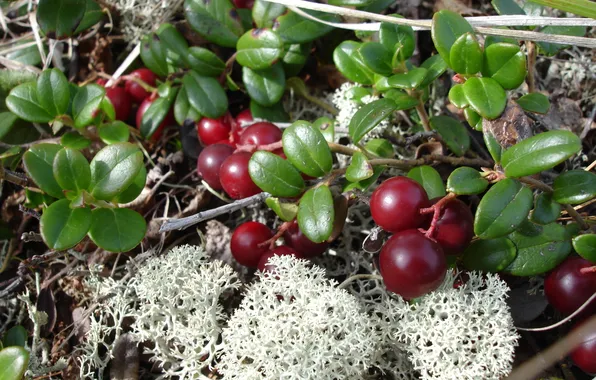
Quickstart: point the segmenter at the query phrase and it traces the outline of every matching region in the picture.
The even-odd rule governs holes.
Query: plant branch
[[[587,300],[576,310],[570,315],[554,324],[548,326],[537,328],[526,328],[516,327],[516,329],[523,331],[536,332],[547,331],[558,327],[566,323],[582,312],[584,310],[596,299],[596,293],[595,293]]]
[[[527,50],[527,61],[528,71],[527,76],[528,92],[531,93],[535,92],[535,69],[537,54],[536,43],[531,41],[526,42]]]
[[[7,170],[0,166],[0,180],[5,180],[21,187],[25,188],[29,185],[29,181],[27,177],[23,175]]]
[[[377,280],[382,281],[383,279],[382,277],[378,275],[368,274],[355,274],[357,275],[350,276],[339,285],[338,286],[339,289],[344,289],[351,283],[357,280]]]
[[[373,159],[368,162],[372,165],[384,165],[406,169],[412,167],[436,163],[445,163],[457,166],[461,166],[490,167],[494,164],[486,159],[479,158],[455,157],[432,154],[433,155],[427,155],[417,159]]]
[[[415,108],[420,118],[422,124],[426,132],[431,132],[432,130],[430,126],[429,117],[429,116],[424,106],[424,103],[420,100],[418,105]]]
[[[328,142],[328,145],[331,151],[331,152],[345,155],[349,155],[351,156],[358,152],[359,152],[359,150],[351,148],[341,144],[336,143]]]

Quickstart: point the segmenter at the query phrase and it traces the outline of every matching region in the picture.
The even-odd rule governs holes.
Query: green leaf
[[[144,188],[146,183],[147,171],[145,166],[141,166],[141,168],[135,177],[134,181],[122,192],[117,196],[113,199],[116,203],[123,204],[128,203],[133,201],[140,195]]]
[[[525,221],[532,207],[533,201],[532,191],[515,180],[509,179],[504,179],[493,185],[480,201],[476,213],[474,223],[474,230],[476,235],[482,239],[489,239],[503,236],[508,234],[515,230],[521,223]]]
[[[435,80],[445,72],[447,68],[447,64],[441,56],[437,54],[425,60],[419,67],[426,69],[427,71],[425,78],[419,86],[422,88],[427,86],[434,82]]]
[[[92,241],[98,246],[110,252],[128,252],[137,246],[145,236],[147,227],[145,219],[138,213],[132,210],[123,208],[96,208],[90,216],[91,224],[88,234]]]
[[[176,121],[179,125],[183,125],[187,122],[196,122],[201,119],[201,115],[197,110],[192,107],[189,101],[185,86],[181,86],[178,92],[174,105],[174,116]]]
[[[540,33],[561,35],[576,36],[580,37],[585,35],[587,30],[585,26],[546,26],[540,30]],[[556,54],[561,50],[570,46],[566,45],[552,43],[542,42],[537,42],[537,45],[539,48],[540,53],[548,56],[552,56]]]
[[[104,124],[99,128],[98,133],[101,140],[106,144],[112,144],[122,142],[127,142],[129,139],[130,133],[128,125],[121,121],[115,121],[108,124]]]
[[[23,156],[23,164],[28,174],[38,187],[46,193],[56,198],[63,198],[64,196],[62,189],[54,177],[53,172],[53,162],[56,155],[62,148],[60,145],[43,143],[33,145]]]
[[[282,39],[274,32],[268,29],[252,29],[241,36],[237,43],[237,51],[236,59],[239,64],[254,70],[258,70],[265,69],[271,66],[283,56],[284,50],[284,45]]]
[[[526,12],[513,0],[492,0],[491,3],[499,15],[526,15]]]
[[[156,33],[165,52],[166,61],[171,64],[177,67],[185,67],[188,63],[187,57],[189,56],[188,52],[189,48],[188,43],[182,35],[172,24],[165,23],[160,25]]]
[[[39,66],[42,62],[41,56],[39,52],[38,46],[35,44],[30,44],[35,41],[32,39],[24,39],[26,40],[19,41],[14,45],[19,46],[25,46],[23,47],[8,53],[6,53],[6,58],[25,64],[33,66]],[[47,54],[47,50],[44,45],[44,50]],[[26,46],[24,45],[29,44]]]
[[[580,235],[573,238],[572,243],[574,249],[580,256],[589,261],[596,264],[596,234],[583,234],[585,235]]]
[[[25,347],[27,343],[28,335],[27,331],[24,327],[20,325],[16,325],[9,329],[4,336],[2,343],[4,348],[9,347],[15,346],[20,347]]]
[[[517,255],[517,250],[515,245],[509,238],[503,237],[502,238],[483,240],[477,240],[471,243],[469,247],[463,252],[463,264],[466,269],[487,272],[496,273],[501,271],[511,264]]]
[[[289,222],[293,221],[296,217],[298,210],[298,206],[294,203],[290,203],[280,202],[279,198],[272,197],[268,197],[265,201],[268,207],[274,211],[279,218],[285,222]]]
[[[487,129],[483,131],[483,135],[484,141],[491,156],[496,163],[500,163],[501,159],[502,151],[502,147],[496,139],[491,131]]]
[[[398,60],[402,62],[411,57],[415,49],[415,37],[414,32],[411,26],[393,24],[386,22],[382,22],[379,31],[379,40],[390,53],[397,50]]]
[[[386,168],[384,165],[380,165],[373,168],[373,174],[370,178],[357,182],[348,182],[343,188],[344,193],[353,189],[357,189],[365,191],[375,183]]]
[[[12,89],[6,99],[6,106],[10,111],[22,119],[36,123],[46,123],[51,121],[55,117],[45,110],[38,99],[36,82],[26,82]]]
[[[352,139],[353,143],[357,143],[369,132],[377,126],[380,122],[389,117],[396,108],[396,103],[390,99],[383,98],[374,101],[363,106],[355,113],[350,122],[349,127],[349,134]]]
[[[210,76],[217,77],[221,75],[225,69],[225,64],[216,54],[205,48],[194,46],[188,49],[188,53],[186,57],[187,64],[191,69],[204,76]]]
[[[505,109],[507,97],[503,88],[496,80],[489,78],[483,78],[471,77],[464,84],[464,93],[470,105],[478,114],[487,119],[494,119],[500,116]]]
[[[482,68],[484,56],[483,55],[483,51],[481,47],[473,33],[468,32],[458,37],[452,46],[450,52],[450,62],[454,71],[460,74],[467,75],[472,75],[478,73]]]
[[[532,175],[551,168],[563,162],[577,153],[580,152],[582,147],[580,139],[572,132],[561,130],[555,130],[542,133],[526,139],[518,143],[505,151],[502,155],[501,163],[507,177],[519,177]]]
[[[484,46],[485,50],[490,46],[497,43],[505,43],[512,44],[514,45],[518,43],[518,41],[512,38],[505,37],[499,36],[486,36],[485,39]]]
[[[102,9],[95,1],[91,0],[85,0],[85,10],[84,15],[81,21],[77,27],[74,33],[75,35],[80,33],[90,28],[100,22],[104,18],[104,13]]]
[[[143,154],[136,145],[129,143],[118,143],[107,146],[98,152],[91,162],[90,166],[91,170],[91,178],[90,193],[97,199],[109,201],[122,192],[133,182],[138,172],[143,165]]]
[[[38,78],[37,83],[37,98],[41,107],[45,109],[49,114],[55,117],[66,113],[70,100],[70,90],[68,81],[65,75],[58,69],[49,69],[43,71]]]
[[[327,142],[335,142],[335,121],[327,117],[319,117],[312,125],[319,130]]]
[[[293,44],[286,47],[282,60],[282,64],[287,77],[295,76],[298,75],[306,63],[310,54],[312,46],[312,43],[307,43],[303,44]]]
[[[140,129],[141,136],[147,139],[151,138],[158,129],[169,113],[177,95],[177,88],[171,88],[166,97],[161,97],[152,102],[143,115],[141,122]]]
[[[482,177],[480,172],[470,167],[459,167],[452,172],[448,178],[447,183],[447,191],[460,195],[467,195],[480,194],[484,192],[488,186],[489,182],[483,177]]]
[[[290,118],[288,114],[285,110],[282,102],[280,101],[275,104],[271,106],[262,106],[251,98],[250,105],[251,114],[256,118],[267,120],[271,122],[289,122]]]
[[[468,107],[469,103],[465,95],[464,90],[464,84],[457,84],[450,88],[448,95],[449,101],[458,108],[462,109]]]
[[[395,155],[395,151],[390,141],[386,139],[380,138],[376,138],[374,139],[370,139],[365,145],[365,149],[370,152],[380,157],[385,158],[391,158]]]
[[[523,96],[516,100],[518,104],[524,111],[537,113],[542,114],[546,114],[550,107],[550,102],[547,96],[540,93],[530,93]]]
[[[583,170],[568,170],[555,178],[553,186],[553,199],[557,202],[563,204],[580,204],[588,201],[596,197],[596,175],[595,173]]]
[[[482,131],[482,117],[477,113],[473,110],[469,108],[465,108],[464,111],[464,115],[468,124],[476,130],[478,131]]]
[[[66,199],[62,199],[53,203],[45,209],[40,219],[40,232],[45,243],[49,248],[60,251],[71,248],[80,242],[85,236],[91,225],[91,210],[89,207],[75,208],[70,208],[70,200]]]
[[[509,237],[517,247],[517,256],[513,261],[503,272],[518,276],[534,276],[545,273],[553,269],[566,259],[571,251],[571,243],[567,232],[564,227],[556,223],[552,223],[544,226],[540,226],[530,223],[526,223],[524,227],[513,233]]]
[[[446,191],[445,186],[441,177],[439,173],[433,168],[430,166],[424,165],[417,167],[413,168],[407,173],[407,177],[411,178],[423,186],[427,194],[429,199],[446,196]]]
[[[334,50],[333,55],[333,60],[335,65],[342,75],[344,75],[348,80],[365,85],[372,85],[374,82],[374,75],[372,71],[362,63],[354,58],[355,53],[361,44],[355,41],[347,40],[338,45]]]
[[[543,225],[552,223],[556,221],[560,215],[561,209],[561,205],[556,202],[552,200],[552,194],[542,193],[536,197],[534,210],[532,211],[531,218],[532,221],[538,224],[542,224]]]
[[[415,68],[405,73],[396,74],[388,78],[388,82],[389,86],[396,88],[403,89],[415,89],[422,83],[425,78],[427,74],[427,70],[423,68]]]
[[[463,156],[470,146],[470,139],[467,130],[463,124],[456,119],[446,116],[437,116],[430,118],[429,122],[432,129],[437,131],[443,141],[452,152],[458,156]]]
[[[183,82],[190,105],[202,115],[209,118],[216,119],[223,115],[228,110],[228,99],[224,90],[218,81],[212,77],[202,76],[193,71],[189,71],[183,78]]]
[[[292,165],[302,172],[312,177],[320,177],[330,172],[332,168],[333,162],[331,152],[325,139],[320,131],[309,123],[304,121],[296,121],[283,132],[282,142],[283,146],[283,151]]]
[[[333,228],[335,213],[333,199],[331,192],[326,185],[321,186],[309,189],[302,197],[300,201],[297,217],[299,228],[308,239],[316,243],[320,243],[326,241],[331,235]]]
[[[286,79],[282,65],[278,63],[269,68],[262,70],[253,70],[247,67],[243,67],[243,81],[246,87],[246,89],[251,99],[263,106],[271,106],[277,103],[283,95],[285,88],[285,83]]]
[[[154,34],[147,35],[141,39],[141,48],[140,55],[144,65],[157,75],[163,77],[169,75],[169,69],[167,59],[167,54],[166,50],[162,45],[158,36],[154,32]]]
[[[19,380],[23,378],[29,362],[29,353],[24,347],[8,347],[0,350],[0,379],[5,380]]]
[[[62,136],[60,140],[60,144],[64,147],[80,150],[87,148],[91,143],[91,141],[83,136],[77,132],[67,132]]]
[[[345,176],[348,181],[352,182],[356,182],[370,178],[374,174],[372,165],[368,162],[365,156],[360,152],[356,152],[353,156],[350,164],[347,168]]]
[[[89,163],[83,154],[77,150],[69,148],[62,148],[56,155],[53,162],[53,171],[54,177],[62,189],[78,192],[82,190],[87,190],[91,181],[91,175]]]
[[[93,123],[96,117],[106,93],[104,88],[96,84],[88,84],[79,88],[73,100],[73,104],[72,104],[75,127],[78,128],[83,128]]]
[[[284,14],[286,10],[285,6],[279,4],[273,3],[263,0],[256,0],[252,8],[252,17],[255,24],[258,28],[269,28],[273,27],[276,18]]]
[[[404,110],[410,109],[416,107],[420,102],[418,99],[409,95],[405,91],[394,89],[390,89],[383,94],[384,98],[392,100],[396,106],[395,111]]]
[[[386,76],[390,76],[393,72],[391,62],[392,58],[391,53],[384,45],[378,42],[365,42],[358,48],[356,53],[361,61],[367,68],[376,73]]]
[[[526,58],[517,45],[505,43],[495,43],[486,48],[484,64],[482,71],[484,77],[489,77],[495,80],[505,89],[514,89],[520,86],[524,81],[527,73],[526,64]]]
[[[300,195],[304,188],[304,181],[297,170],[287,161],[275,154],[267,151],[256,151],[249,160],[248,168],[250,177],[257,186],[263,190],[277,197],[294,197]]]
[[[277,18],[273,28],[284,41],[288,43],[304,43],[316,40],[331,31],[334,27],[322,23],[305,18],[290,10]],[[329,22],[340,22],[340,17],[336,14],[314,11],[303,9],[303,11],[321,20]]]
[[[459,14],[449,10],[442,10],[435,13],[432,20],[431,31],[431,36],[434,43],[435,47],[448,66],[451,67],[450,54],[451,49],[456,40],[462,35],[466,33],[474,33],[470,24]]]
[[[86,10],[86,0],[40,0],[38,6],[36,14],[38,23],[40,28],[47,37],[54,39],[59,39],[72,36],[83,18]]]
[[[234,8],[229,0],[216,0],[212,1],[196,0],[186,0],[184,6],[185,18],[194,30],[209,41],[225,47],[235,48],[239,36],[244,32],[242,24],[238,13]]]

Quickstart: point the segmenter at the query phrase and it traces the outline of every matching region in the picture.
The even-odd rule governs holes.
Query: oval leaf
[[[344,41],[335,48],[333,54],[333,61],[338,70],[348,79],[354,82],[366,85],[373,85],[374,73],[369,68],[359,61],[354,58],[354,54],[361,44],[355,41],[351,41]]]
[[[252,156],[248,164],[248,168],[250,176],[256,185],[263,190],[275,196],[282,197],[294,197],[299,195],[304,189],[304,182],[298,171],[287,161],[275,154],[265,151],[257,151]]]
[[[122,142],[127,142],[129,139],[130,133],[128,125],[121,121],[115,121],[109,124],[104,124],[99,128],[98,133],[101,140],[106,144],[112,144]]]
[[[54,177],[62,189],[78,192],[82,190],[87,190],[91,181],[90,165],[85,157],[80,151],[69,148],[64,148],[56,154],[53,163],[53,171]]]
[[[439,173],[433,168],[430,166],[424,165],[417,167],[413,168],[408,172],[407,176],[422,185],[425,190],[427,194],[429,199],[446,196],[446,191],[445,186],[441,177]]]
[[[12,89],[6,98],[6,106],[12,113],[25,120],[36,123],[46,123],[51,121],[55,117],[42,107],[37,95],[37,86],[35,82],[27,82]]]
[[[289,127],[285,129],[282,139],[284,153],[289,161],[300,171],[312,177],[320,177],[330,172],[332,168],[333,162],[331,152],[323,135],[319,130],[308,123],[303,121],[296,121]]]
[[[390,141],[386,139],[380,138],[376,138],[368,141],[365,145],[365,149],[370,152],[380,157],[385,158],[391,158],[395,155],[395,151]]]
[[[279,34],[282,39],[288,43],[296,43],[300,44],[312,41],[324,35],[333,30],[333,26],[328,25],[308,19],[291,11],[290,10],[276,19],[274,26],[274,31]],[[321,20],[329,22],[340,22],[340,17],[335,14],[315,11],[303,9],[303,12],[307,13]]]
[[[158,36],[154,33],[146,36],[141,39],[141,46],[140,55],[143,62],[146,67],[159,76],[167,76],[169,72],[168,62],[167,61],[166,50],[162,45]]]
[[[174,105],[174,116],[176,121],[179,125],[183,125],[188,122],[189,123],[195,123],[201,119],[201,114],[190,104],[185,86],[182,86],[179,90]]]
[[[277,103],[283,95],[285,88],[285,74],[282,65],[278,63],[264,70],[253,70],[247,67],[243,67],[243,81],[246,87],[246,89],[251,99],[263,106],[271,106]]]
[[[275,33],[267,29],[252,29],[244,34],[238,41],[237,46],[237,52],[236,59],[240,65],[248,67],[254,70],[258,70],[267,68],[271,66],[284,55],[284,45],[282,39]]]
[[[538,224],[542,224],[543,225],[552,223],[556,221],[560,215],[561,209],[561,205],[556,202],[552,200],[552,194],[542,193],[536,197],[534,210],[532,211],[531,218],[532,221]]]
[[[159,38],[161,46],[165,49],[165,53],[166,61],[171,64],[178,67],[185,67],[187,64],[189,55],[188,52],[189,47],[187,42],[180,32],[172,24],[164,23],[157,30],[156,34]]]
[[[194,30],[206,39],[219,45],[232,48],[235,47],[239,36],[243,34],[243,27],[238,13],[233,7],[229,0],[206,1],[202,0],[186,0],[184,6],[185,18]]]
[[[86,148],[91,144],[91,140],[86,138],[77,132],[67,132],[61,137],[60,142],[62,146],[78,150],[81,150]]]
[[[333,119],[326,117],[319,117],[312,125],[319,130],[324,137],[327,142],[335,142],[335,122]]]
[[[166,96],[159,98],[152,102],[143,115],[141,121],[140,130],[141,136],[147,139],[151,137],[158,129],[166,118],[176,98],[177,88],[173,88],[168,91]]]
[[[137,246],[145,236],[147,227],[145,219],[138,213],[132,210],[123,208],[96,208],[90,216],[91,222],[91,226],[88,233],[92,241],[101,248],[111,252],[128,252]]]
[[[86,7],[86,0],[40,0],[38,6],[36,14],[39,26],[46,36],[53,39],[59,39],[73,35],[84,16]]]
[[[333,198],[331,192],[328,187],[323,185],[318,187],[312,188],[303,195],[300,201],[297,217],[299,228],[308,239],[316,243],[320,243],[326,241],[331,235],[333,228],[335,215]]]
[[[447,70],[447,64],[442,57],[438,54],[437,54],[425,60],[419,67],[426,69],[427,71],[426,75],[423,82],[418,86],[422,88],[427,86],[433,82]]]
[[[455,119],[447,116],[437,116],[430,118],[429,122],[432,129],[437,131],[443,141],[452,152],[458,156],[463,156],[470,146],[470,138],[466,128],[462,123]]]
[[[72,107],[74,122],[76,128],[83,128],[93,123],[98,114],[101,104],[105,97],[106,93],[104,88],[96,84],[88,84],[78,89],[72,103]]]
[[[578,204],[586,202],[596,197],[596,174],[583,170],[570,170],[559,175],[555,180],[553,186],[553,198],[556,202],[564,204]]]
[[[469,104],[464,92],[464,88],[463,84],[455,84],[450,90],[448,94],[448,98],[451,103],[458,108],[462,109],[468,107]]]
[[[427,70],[423,68],[415,68],[405,73],[396,74],[388,78],[387,82],[389,86],[396,88],[403,89],[415,89],[422,83],[425,78],[427,74]]]
[[[514,89],[520,86],[524,81],[527,73],[526,64],[526,58],[517,45],[505,43],[495,43],[486,48],[485,53],[484,66],[482,70],[483,76],[491,78],[495,80],[505,89]]]
[[[23,164],[28,174],[38,187],[46,193],[56,198],[63,198],[64,196],[62,189],[56,180],[53,174],[53,161],[57,154],[62,148],[60,145],[43,143],[33,145],[23,156]]]
[[[36,90],[37,90],[37,98],[41,106],[51,115],[55,117],[66,113],[70,100],[70,90],[68,81],[65,75],[58,69],[49,69],[43,71],[38,78]]]
[[[200,75],[192,70],[183,77],[183,82],[190,105],[199,112],[203,116],[214,119],[218,118],[224,114],[228,108],[228,99],[226,94],[220,83],[214,78]]]
[[[391,114],[397,107],[396,103],[391,99],[383,98],[374,101],[363,106],[355,113],[350,122],[349,127],[349,134],[352,139],[353,143],[358,143],[364,136],[378,125],[382,121],[390,116]]]
[[[390,76],[393,72],[391,62],[392,56],[390,51],[382,44],[378,42],[365,42],[358,48],[357,53],[362,63],[373,72],[386,76]]]
[[[9,347],[4,349],[0,350],[0,379],[11,380],[19,380],[23,378],[29,362],[29,353],[24,347]]]
[[[252,17],[255,24],[258,28],[269,28],[273,26],[275,19],[285,13],[286,9],[283,5],[274,3],[264,0],[256,0],[252,8]]]
[[[447,191],[460,195],[467,195],[480,194],[484,192],[488,186],[489,182],[483,177],[482,177],[480,172],[470,167],[459,167],[451,173],[447,181]]]
[[[464,93],[470,105],[478,114],[487,119],[494,119],[500,116],[504,110],[506,105],[506,94],[502,86],[492,78],[483,78],[471,77],[464,84]]]
[[[75,208],[70,208],[70,201],[67,199],[62,199],[53,203],[45,209],[40,219],[40,232],[45,243],[49,248],[60,251],[71,248],[80,242],[86,236],[91,224],[91,210],[89,207]]]
[[[188,53],[186,59],[188,65],[191,69],[204,76],[210,76],[217,77],[221,75],[225,69],[225,64],[216,54],[205,48],[194,46],[188,49]]]
[[[442,10],[435,13],[432,20],[431,29],[431,36],[434,43],[435,47],[448,66],[452,67],[450,59],[450,51],[457,38],[466,33],[474,33],[471,26],[462,16],[455,12],[448,10]]]
[[[515,258],[517,254],[517,250],[515,245],[509,238],[503,237],[502,238],[483,240],[476,240],[463,252],[463,265],[469,270],[475,270],[496,273],[501,271],[507,267]]]
[[[586,234],[577,236],[572,240],[573,247],[578,254],[585,259],[593,263],[596,263],[596,234]]]
[[[24,347],[27,345],[28,334],[26,329],[20,325],[16,325],[9,329],[4,336],[2,341],[3,347],[9,347],[13,346]]]
[[[501,159],[502,152],[502,148],[501,146],[491,131],[487,128],[488,129],[483,129],[483,138],[486,145],[487,149],[491,155],[491,156],[496,163],[500,163]]]
[[[268,197],[265,201],[268,207],[274,211],[279,218],[285,222],[289,222],[293,221],[296,217],[298,209],[298,206],[294,203],[288,203],[280,202],[279,198],[272,197]]]
[[[347,168],[345,176],[348,181],[353,182],[357,182],[371,177],[374,173],[373,168],[367,160],[365,156],[360,152],[356,152],[352,157],[351,163]]]
[[[482,68],[484,58],[482,49],[473,33],[467,32],[457,38],[451,48],[450,55],[450,59],[451,65],[454,71],[460,74],[467,75],[472,75],[478,73]]]
[[[127,188],[134,180],[138,172],[143,165],[143,155],[137,146],[130,143],[117,143],[108,146],[99,151],[90,163],[91,175],[90,193],[96,198],[103,200],[111,200]]]
[[[540,93],[531,93],[523,96],[516,100],[519,106],[523,108],[524,111],[542,114],[546,114],[550,107],[550,102],[547,96]]]
[[[145,167],[141,165],[141,168],[136,176],[134,180],[129,187],[117,196],[114,200],[117,203],[121,204],[125,204],[133,201],[140,195],[144,188],[146,183],[147,171]]]
[[[415,37],[414,32],[411,26],[394,24],[386,22],[382,22],[379,31],[379,40],[385,47],[385,48],[391,52],[396,51],[399,46],[398,59],[400,61],[404,61],[413,55],[415,48]]]

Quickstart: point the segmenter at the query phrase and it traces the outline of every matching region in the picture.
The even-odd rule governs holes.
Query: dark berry
[[[591,374],[596,374],[596,329],[591,331],[583,337],[582,343],[571,352],[570,356],[573,362],[581,369],[585,372]],[[575,328],[579,327],[584,321],[575,326]]]
[[[232,155],[234,151],[234,148],[228,145],[222,144],[215,144],[204,148],[199,155],[197,162],[197,169],[198,173],[209,186],[216,190],[222,189],[219,176],[220,168],[225,159]]]
[[[303,256],[292,248],[286,245],[278,246],[262,255],[260,259],[257,267],[259,271],[264,272],[268,272],[270,273],[275,272],[275,266],[268,264],[268,261],[271,257],[276,256],[292,255],[298,258],[303,258]]]
[[[230,246],[232,254],[236,261],[241,264],[248,267],[256,268],[262,255],[268,251],[268,246],[258,246],[261,244],[272,238],[273,234],[269,228],[261,223],[252,221],[244,223],[237,227],[232,236]]]
[[[565,315],[571,314],[586,302],[596,291],[596,273],[592,272],[588,273],[581,273],[580,269],[594,266],[590,262],[580,257],[570,257],[556,268],[545,278],[544,287],[545,294],[550,304],[561,313]],[[596,311],[596,301],[593,301],[587,309],[584,309],[584,315],[588,315]]]
[[[151,141],[155,142],[161,137],[162,133],[166,126],[175,124],[175,121],[171,111],[166,115],[166,116],[155,132],[151,135]],[[136,118],[136,124],[138,129],[140,130],[143,116],[155,99],[146,98],[140,105],[137,111]]]
[[[317,243],[313,242],[306,237],[299,228],[298,224],[295,220],[290,227],[284,232],[283,236],[286,244],[293,248],[299,253],[303,256],[308,258],[320,255],[327,250],[329,244],[325,242],[321,243]]]
[[[252,8],[254,4],[254,0],[233,0],[234,6],[237,8],[253,9]]]
[[[280,141],[282,138],[282,131],[278,127],[271,123],[267,122],[257,122],[245,129],[239,139],[238,145],[254,145],[258,146],[271,144]]]
[[[129,95],[124,88],[120,87],[111,87],[106,89],[106,95],[114,107],[117,120],[127,121],[129,117],[132,105],[131,99]]]
[[[397,232],[409,229],[417,228],[424,222],[425,218],[418,210],[428,207],[430,203],[424,188],[415,181],[406,177],[393,177],[383,182],[373,193],[370,200],[370,208],[372,217],[376,223],[385,230],[391,232]]]
[[[236,116],[236,121],[240,127],[248,127],[253,121],[254,120],[251,112],[250,109],[246,109],[242,111]]]
[[[141,85],[136,82],[132,80],[125,81],[125,89],[135,101],[140,102],[144,101],[148,97],[150,96],[150,93],[144,89]],[[129,76],[135,77],[141,80],[152,87],[155,87],[156,83],[157,77],[152,71],[146,68],[140,68],[130,73]]]
[[[433,237],[441,246],[445,254],[452,255],[456,255],[462,253],[464,249],[468,246],[474,236],[473,223],[473,216],[468,206],[458,199],[451,199],[443,205],[439,219]]]
[[[228,117],[225,115],[217,119],[212,119],[204,117],[197,123],[197,132],[200,140],[204,146],[208,146],[220,142],[221,140],[225,140],[229,139],[229,135],[231,130],[231,126],[228,122]]]
[[[395,234],[384,244],[379,257],[379,268],[387,289],[408,299],[419,297],[436,289],[445,278],[447,267],[445,256],[439,244],[429,239],[416,229],[410,229]]]
[[[261,192],[260,188],[253,182],[249,174],[248,167],[248,163],[252,155],[251,153],[245,152],[240,152],[230,155],[222,164],[220,171],[220,178],[221,184],[225,192],[233,199],[242,199],[257,194]]]

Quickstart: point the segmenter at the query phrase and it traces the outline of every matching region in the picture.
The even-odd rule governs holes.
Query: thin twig
[[[437,155],[427,155],[417,159],[373,159],[368,161],[372,165],[386,165],[401,168],[407,168],[430,164],[437,162],[450,164],[455,166],[459,166],[463,165],[467,166],[484,167],[490,167],[493,165],[490,161],[479,158],[456,157]]]
[[[516,329],[523,331],[538,332],[547,331],[558,327],[566,323],[572,319],[579,314],[589,306],[592,301],[596,299],[596,293],[595,293],[587,300],[575,311],[570,315],[554,324],[548,326],[537,328],[528,328],[516,327]]]
[[[328,142],[329,147],[332,152],[341,154],[346,155],[353,155],[358,152],[359,152],[359,150],[351,148],[341,144],[336,143]]]
[[[339,285],[338,286],[339,289],[345,289],[348,285],[354,281],[362,279],[365,280],[378,280],[380,281],[384,279],[380,276],[378,275],[368,274],[358,274],[349,277],[345,280]]]
[[[140,54],[141,46],[139,42],[133,49],[122,63],[114,73],[111,78],[106,84],[106,88],[112,85],[114,80],[118,79],[128,68]]]
[[[535,69],[537,54],[536,43],[531,41],[526,43],[527,49],[527,61],[528,71],[527,76],[528,92],[530,93],[535,92]]]

